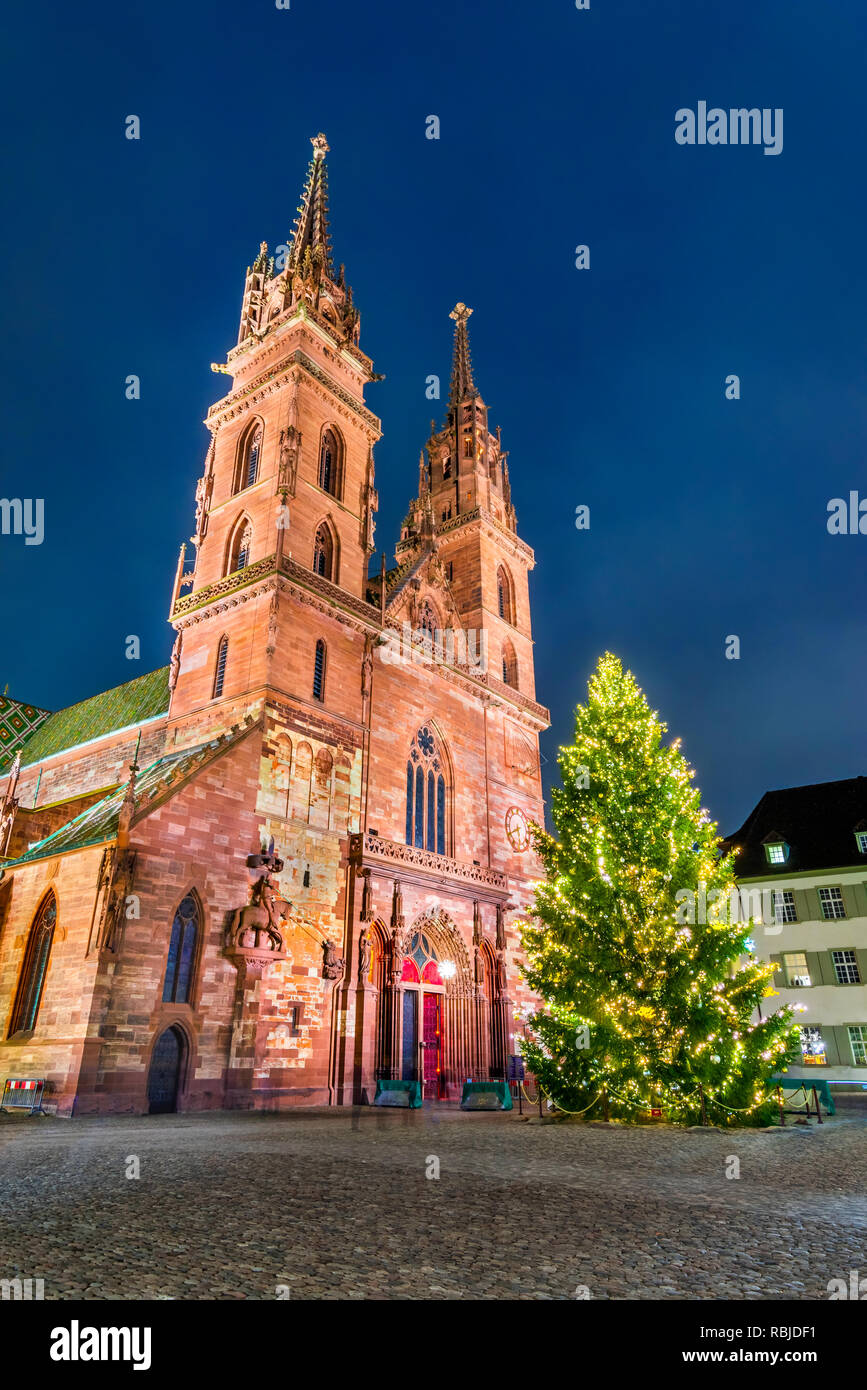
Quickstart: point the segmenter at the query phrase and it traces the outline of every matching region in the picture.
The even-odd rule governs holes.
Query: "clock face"
[[[520,808],[514,806],[509,808],[506,814],[505,823],[507,838],[512,848],[517,852],[522,852],[528,849],[530,844],[530,833],[528,819]]]

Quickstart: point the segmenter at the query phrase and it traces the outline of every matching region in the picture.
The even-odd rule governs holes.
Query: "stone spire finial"
[[[455,406],[463,400],[476,394],[476,389],[473,379],[467,328],[467,321],[473,311],[461,301],[450,313],[450,317],[455,323],[455,330],[453,360],[449,399],[450,406]]]
[[[311,139],[313,155],[308,167],[307,177],[296,219],[288,265],[292,272],[304,266],[305,258],[309,255],[311,262],[315,256],[328,279],[334,278],[331,256],[330,237],[328,227],[328,193],[325,155],[329,148],[326,137],[321,133]]]

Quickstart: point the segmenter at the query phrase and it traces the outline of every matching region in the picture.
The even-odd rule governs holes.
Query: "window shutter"
[[[847,917],[851,918],[861,915],[859,906],[854,889],[854,885],[850,884],[842,884],[842,892],[844,905]]]
[[[811,891],[797,888],[794,890],[794,898],[799,922],[804,921],[812,921],[821,916],[816,890]]]
[[[844,1034],[844,1042],[846,1037],[846,1030],[841,1028],[837,1025],[820,1025],[822,1037],[825,1042],[827,1062],[831,1066],[846,1065],[848,1047],[841,1055],[840,1038],[840,1032]]]
[[[818,952],[806,952],[808,971],[813,986],[818,986],[825,982],[823,978],[821,961],[822,953]]]
[[[855,948],[855,952],[858,969],[862,984],[867,985],[867,949]]]

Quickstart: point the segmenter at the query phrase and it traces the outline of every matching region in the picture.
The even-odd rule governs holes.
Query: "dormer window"
[[[772,865],[781,865],[787,862],[789,855],[789,846],[783,840],[765,843],[765,850],[767,862]]]
[[[867,854],[867,829],[862,830],[857,830],[855,833],[857,847],[860,854]]]

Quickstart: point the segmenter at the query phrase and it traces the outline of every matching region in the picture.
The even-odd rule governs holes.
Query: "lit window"
[[[466,458],[471,458],[473,454],[473,443],[471,435],[466,435],[464,441],[464,454]]]
[[[867,854],[867,830],[856,832],[856,841],[859,853]]]
[[[785,843],[779,842],[778,843],[768,844],[765,846],[767,861],[772,864],[784,864],[788,857],[788,847]]]
[[[779,924],[796,922],[798,919],[794,899],[794,892],[790,890],[774,890],[773,898],[775,922]]]
[[[861,978],[854,949],[843,949],[831,951],[837,983],[842,985],[851,984],[861,984]]]
[[[819,888],[819,898],[823,919],[827,920],[844,919],[846,914],[841,887]]]
[[[826,1046],[818,1026],[806,1026],[799,1029],[801,1058],[803,1065],[826,1066]]]
[[[867,1026],[863,1025],[848,1026],[849,1041],[854,1065],[867,1066]]]
[[[811,988],[812,982],[808,969],[806,953],[790,953],[784,954],[782,958],[787,986],[791,988]]]

